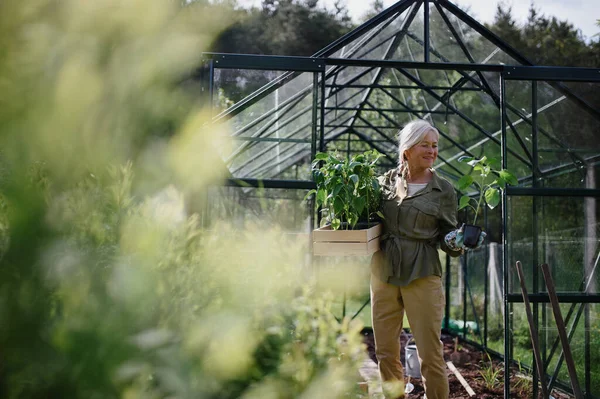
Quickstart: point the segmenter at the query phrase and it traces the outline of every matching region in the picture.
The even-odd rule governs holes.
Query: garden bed
[[[451,361],[475,393],[474,399],[504,399],[504,371],[502,362],[494,358],[490,360],[485,353],[466,343],[458,342],[458,346],[455,338],[447,334],[442,334],[442,341],[444,345],[444,357],[446,362]],[[520,399],[530,399],[532,395],[532,376],[524,370],[520,370],[516,367],[512,367],[510,375],[511,398]],[[466,399],[470,396],[452,371],[446,370],[449,376],[450,394],[449,399]],[[366,345],[369,358],[377,364],[372,331],[366,329],[363,333],[363,341]],[[414,389],[410,394],[406,395],[406,399],[419,399],[423,397],[424,391],[421,379],[411,378],[410,382],[414,385]],[[551,394],[556,399],[568,399],[572,397],[555,389]],[[403,349],[408,338],[408,334],[402,334],[401,340]],[[404,350],[401,350],[401,360],[404,365]],[[540,391],[538,398],[542,398]]]

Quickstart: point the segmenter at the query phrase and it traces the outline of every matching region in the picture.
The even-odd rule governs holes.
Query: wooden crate
[[[354,230],[334,230],[328,225],[313,231],[313,254],[316,256],[364,256],[372,254],[380,249],[379,237],[382,233],[383,225],[380,223],[368,229]]]

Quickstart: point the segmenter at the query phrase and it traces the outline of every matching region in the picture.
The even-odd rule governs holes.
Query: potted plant
[[[343,158],[334,153],[317,153],[312,164],[313,178],[316,184],[316,189],[311,190],[307,193],[306,198],[315,195],[316,203],[321,208],[322,220],[321,227],[313,232],[313,254],[318,255],[367,255],[379,249],[379,238],[382,228],[379,217],[383,217],[379,210],[381,199],[380,187],[376,177],[375,164],[382,155],[373,149],[360,154],[355,155],[349,159]]]
[[[462,176],[458,182],[458,188],[461,192],[465,190],[474,183],[479,193],[478,199],[466,195],[460,196],[458,208],[460,210],[469,206],[474,212],[474,216],[472,224],[464,224],[462,228],[463,232],[464,246],[472,248],[476,247],[482,231],[481,227],[476,225],[478,215],[484,201],[490,209],[494,209],[500,202],[500,192],[508,185],[518,185],[517,178],[509,171],[501,168],[500,163],[496,158],[488,158],[486,155],[479,159],[467,156],[462,156],[457,161],[466,163],[472,167],[471,172]],[[470,173],[479,172],[479,176],[473,177]]]

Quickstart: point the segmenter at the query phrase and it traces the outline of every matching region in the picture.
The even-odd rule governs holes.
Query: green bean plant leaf
[[[468,156],[463,156],[458,159],[459,162],[468,164],[471,168],[470,172],[460,177],[455,187],[460,191],[465,192],[469,187],[474,186],[478,193],[476,198],[468,195],[464,195],[459,199],[458,210],[469,208],[474,212],[474,216],[472,224],[476,223],[478,215],[484,203],[492,210],[499,205],[501,198],[501,192],[505,189],[507,185],[518,185],[518,180],[514,174],[507,170],[501,168],[501,164],[498,159],[485,156],[479,159]]]
[[[382,154],[374,150],[370,150],[354,156],[349,159],[340,157],[337,153],[317,153],[312,163],[312,177],[318,188],[309,191],[305,197],[305,200],[314,196],[317,206],[321,207],[325,223],[329,223],[335,231],[343,226],[349,229],[354,228],[359,221],[367,221],[376,215],[382,218],[382,214],[379,210],[381,199],[381,189],[376,177],[375,166]]]

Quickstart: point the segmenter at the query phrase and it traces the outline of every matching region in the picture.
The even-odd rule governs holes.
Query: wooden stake
[[[570,347],[565,325],[562,315],[554,283],[548,264],[542,264],[541,267],[544,279],[546,284],[551,305],[554,315],[560,340],[562,345],[565,360],[573,391],[576,399],[583,399],[584,397],[579,384],[576,370]]]
[[[524,275],[521,262],[517,260],[516,265],[516,269],[518,274],[528,322],[529,326],[530,337],[532,341],[534,356],[536,362],[538,375],[539,376],[543,399],[548,399],[549,395],[548,388],[546,384],[546,378],[541,357],[540,348],[537,329],[534,323],[533,316],[526,287]]]
[[[450,361],[446,363],[448,367],[455,375],[459,381],[463,386],[466,390],[470,397],[471,396],[475,396],[475,392],[473,390],[451,361]]]

